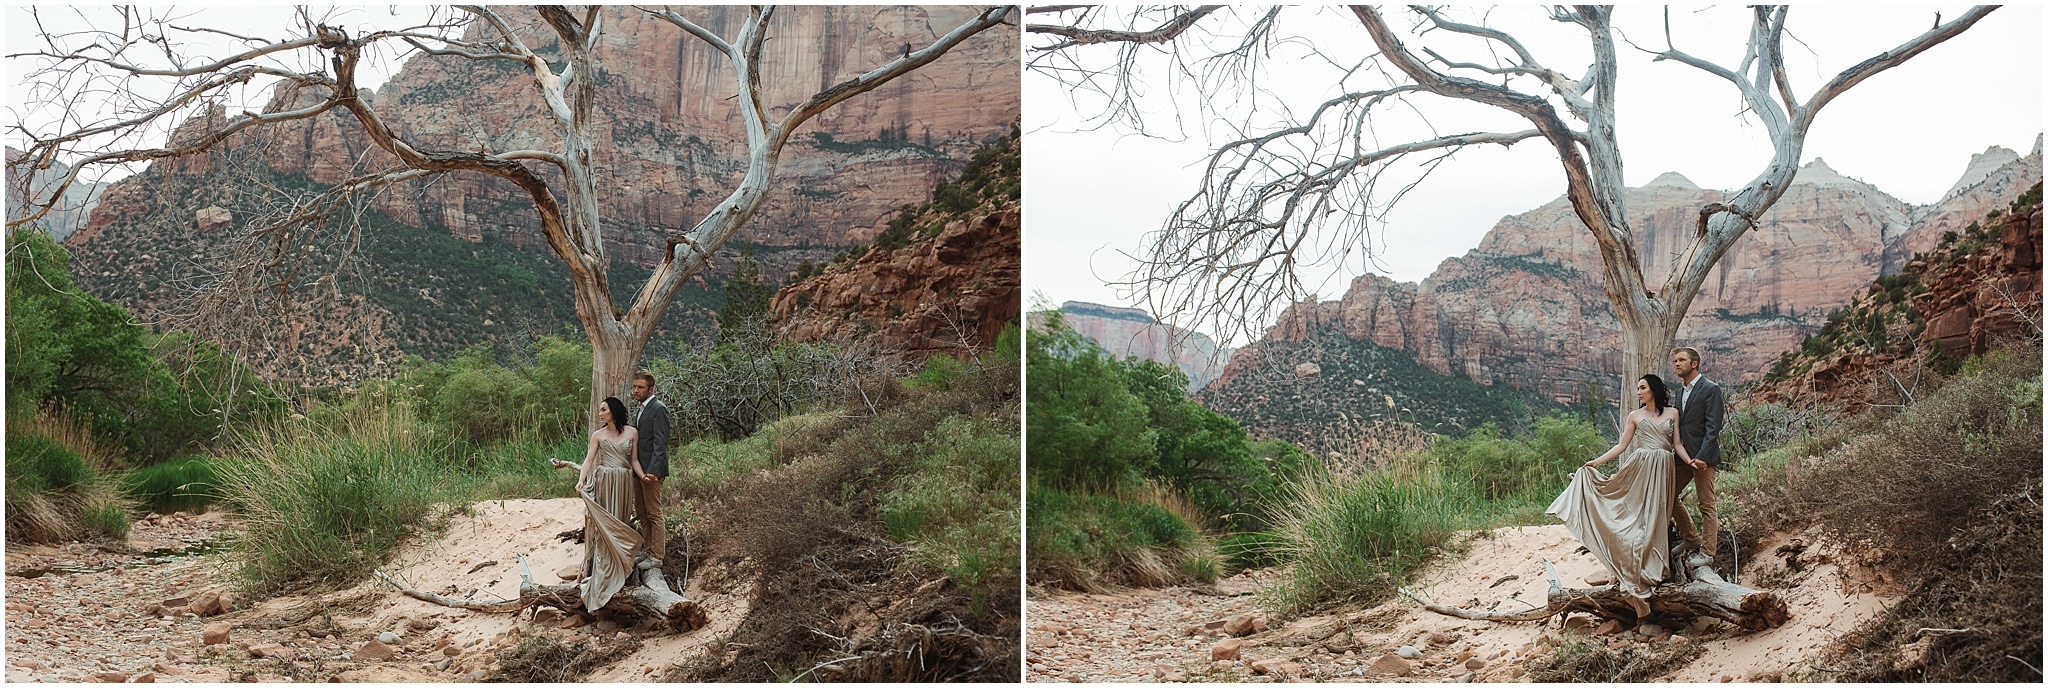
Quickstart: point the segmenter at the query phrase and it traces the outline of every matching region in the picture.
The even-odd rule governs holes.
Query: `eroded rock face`
[[[1613,396],[1611,379],[1620,373],[1621,330],[1603,292],[1603,270],[1594,240],[1563,197],[1540,208],[1502,219],[1475,250],[1448,260],[1420,284],[1399,283],[1377,275],[1359,276],[1341,299],[1291,308],[1267,334],[1265,340],[1300,341],[1311,331],[1334,327],[1346,336],[1412,352],[1433,371],[1535,391],[1561,403],[1578,403],[1589,388]],[[1818,159],[1802,168],[1793,186],[1723,258],[1705,280],[1677,339],[1704,352],[1707,375],[1730,384],[1754,379],[1891,265],[1890,258],[1936,242],[1955,218],[1981,218],[2042,178],[2039,144],[2030,156],[1982,155],[1945,201],[1919,209],[1835,171]],[[1675,173],[1628,191],[1628,203],[1645,274],[1657,284],[1694,234],[1699,206],[1725,199],[1722,191],[1699,188]],[[1223,375],[1228,380],[1251,358],[1240,353]]]
[[[919,71],[839,104],[803,125],[782,157],[778,182],[742,238],[772,245],[856,243],[873,234],[903,202],[919,200],[979,145],[1003,135],[1019,113],[1015,27],[996,27],[977,35]],[[659,232],[686,229],[703,218],[738,183],[748,152],[726,60],[674,26],[639,12],[614,9],[599,46],[598,111],[613,118],[598,125],[599,204],[615,258],[650,265],[659,258]],[[561,140],[527,73],[496,62],[475,62],[455,57],[418,56],[369,98],[392,129],[423,149],[556,149]],[[794,7],[777,10],[763,60],[763,98],[777,117],[815,92],[896,58],[906,43],[920,48],[977,12],[972,6],[941,7]],[[495,178],[457,173],[436,182],[405,184],[379,196],[375,207],[407,225],[442,227],[473,242],[488,236],[539,246],[538,221],[523,190]],[[336,111],[316,118],[274,126],[237,139],[242,147],[261,146],[261,160],[272,170],[327,184],[395,163],[372,144],[352,116]],[[730,38],[746,16],[744,7],[691,7],[683,15]],[[151,168],[152,174],[208,175],[226,164],[217,156],[191,156]],[[498,9],[542,49],[555,40],[542,23],[519,8]],[[317,102],[325,91],[278,88],[270,110]],[[194,137],[227,121],[219,111],[186,123],[174,140]],[[94,230],[119,220],[112,215],[93,219]]]
[[[1941,245],[1907,263],[1905,270],[1920,288],[1907,302],[1892,297],[1882,284],[1873,284],[1853,297],[1848,322],[1865,322],[1873,316],[1884,317],[1886,346],[1880,349],[1861,339],[1815,355],[1797,354],[1786,359],[1787,376],[1765,379],[1753,395],[1756,402],[1812,403],[1859,412],[1873,403],[1895,403],[1874,390],[1886,390],[1880,371],[1902,365],[1909,357],[1935,351],[1954,356],[1983,353],[2002,340],[2036,336],[2042,305],[2042,211],[2038,205],[2023,214],[2006,214],[1994,220],[1979,219],[1984,234],[1998,240],[1969,252],[1965,241]],[[1903,311],[1908,305],[1925,322],[1916,334]]]
[[[1219,349],[1214,340],[1202,333],[1186,331],[1157,321],[1142,310],[1109,306],[1085,302],[1071,301],[1061,304],[1061,316],[1071,329],[1117,357],[1137,357],[1176,366],[1189,376],[1189,391],[1198,391],[1218,377],[1231,352],[1228,348]]]
[[[947,224],[934,238],[892,250],[874,249],[850,264],[778,291],[770,305],[770,316],[780,337],[797,342],[871,336],[886,350],[919,354],[941,351],[958,353],[965,345],[984,350],[993,344],[1004,326],[1015,319],[1021,307],[1021,214],[1015,206],[982,210]]]

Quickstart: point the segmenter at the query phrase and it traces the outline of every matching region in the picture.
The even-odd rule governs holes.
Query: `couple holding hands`
[[[1680,536],[1702,545],[1703,556],[1711,556],[1718,543],[1715,477],[1721,459],[1718,442],[1724,415],[1722,388],[1699,373],[1700,355],[1694,348],[1682,347],[1672,351],[1670,362],[1682,386],[1672,391],[1657,374],[1644,375],[1634,386],[1640,407],[1626,416],[1617,445],[1575,471],[1570,485],[1546,510],[1564,521],[1569,532],[1615,574],[1616,586],[1626,593],[1639,618],[1648,616],[1647,596],[1666,577],[1670,546],[1668,526],[1675,520]],[[1678,498],[1686,482],[1696,482],[1699,508],[1705,528],[1703,543]],[[1613,475],[1602,475],[1595,467],[1619,458],[1621,464]]]
[[[662,483],[669,473],[667,459],[670,421],[667,407],[653,396],[655,379],[644,369],[633,376],[632,395],[641,407],[633,425],[625,425],[626,407],[617,397],[606,397],[596,410],[599,427],[591,433],[584,463],[579,464],[550,458],[550,465],[556,468],[572,467],[578,469],[576,492],[584,499],[586,552],[582,568],[582,601],[592,612],[604,606],[627,583],[638,555],[645,554],[651,566],[658,566],[667,540],[661,508]],[[639,530],[630,525],[629,516],[637,508]]]

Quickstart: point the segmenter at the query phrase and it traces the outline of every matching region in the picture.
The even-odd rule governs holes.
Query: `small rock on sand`
[[[217,622],[206,625],[202,630],[201,638],[203,643],[207,645],[214,645],[229,642],[231,626],[224,622]]]
[[[1407,676],[1414,671],[1413,665],[1406,660],[1393,654],[1385,654],[1374,660],[1367,668],[1369,672],[1380,675]]]
[[[397,655],[396,649],[380,641],[371,641],[355,651],[352,658],[359,661],[377,661],[388,660]]]

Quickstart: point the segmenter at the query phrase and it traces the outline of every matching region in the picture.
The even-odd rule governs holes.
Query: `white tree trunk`
[[[1622,318],[1622,374],[1619,397],[1620,407],[1624,414],[1638,405],[1634,390],[1636,381],[1646,374],[1658,374],[1669,388],[1675,383],[1667,363],[1669,353],[1678,343],[1674,340],[1682,316],[1655,312]]]

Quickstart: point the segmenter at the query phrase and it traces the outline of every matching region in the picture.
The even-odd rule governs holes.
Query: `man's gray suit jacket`
[[[1724,402],[1721,386],[1701,375],[1696,381],[1689,399],[1685,399],[1682,385],[1672,393],[1673,401],[1677,402],[1680,414],[1681,438],[1689,456],[1718,469],[1721,463],[1719,438],[1724,418]]]
[[[637,457],[643,470],[648,474],[663,478],[669,476],[668,455],[668,445],[670,430],[670,419],[668,411],[658,398],[651,397],[642,406],[634,425],[638,430],[639,436]]]

